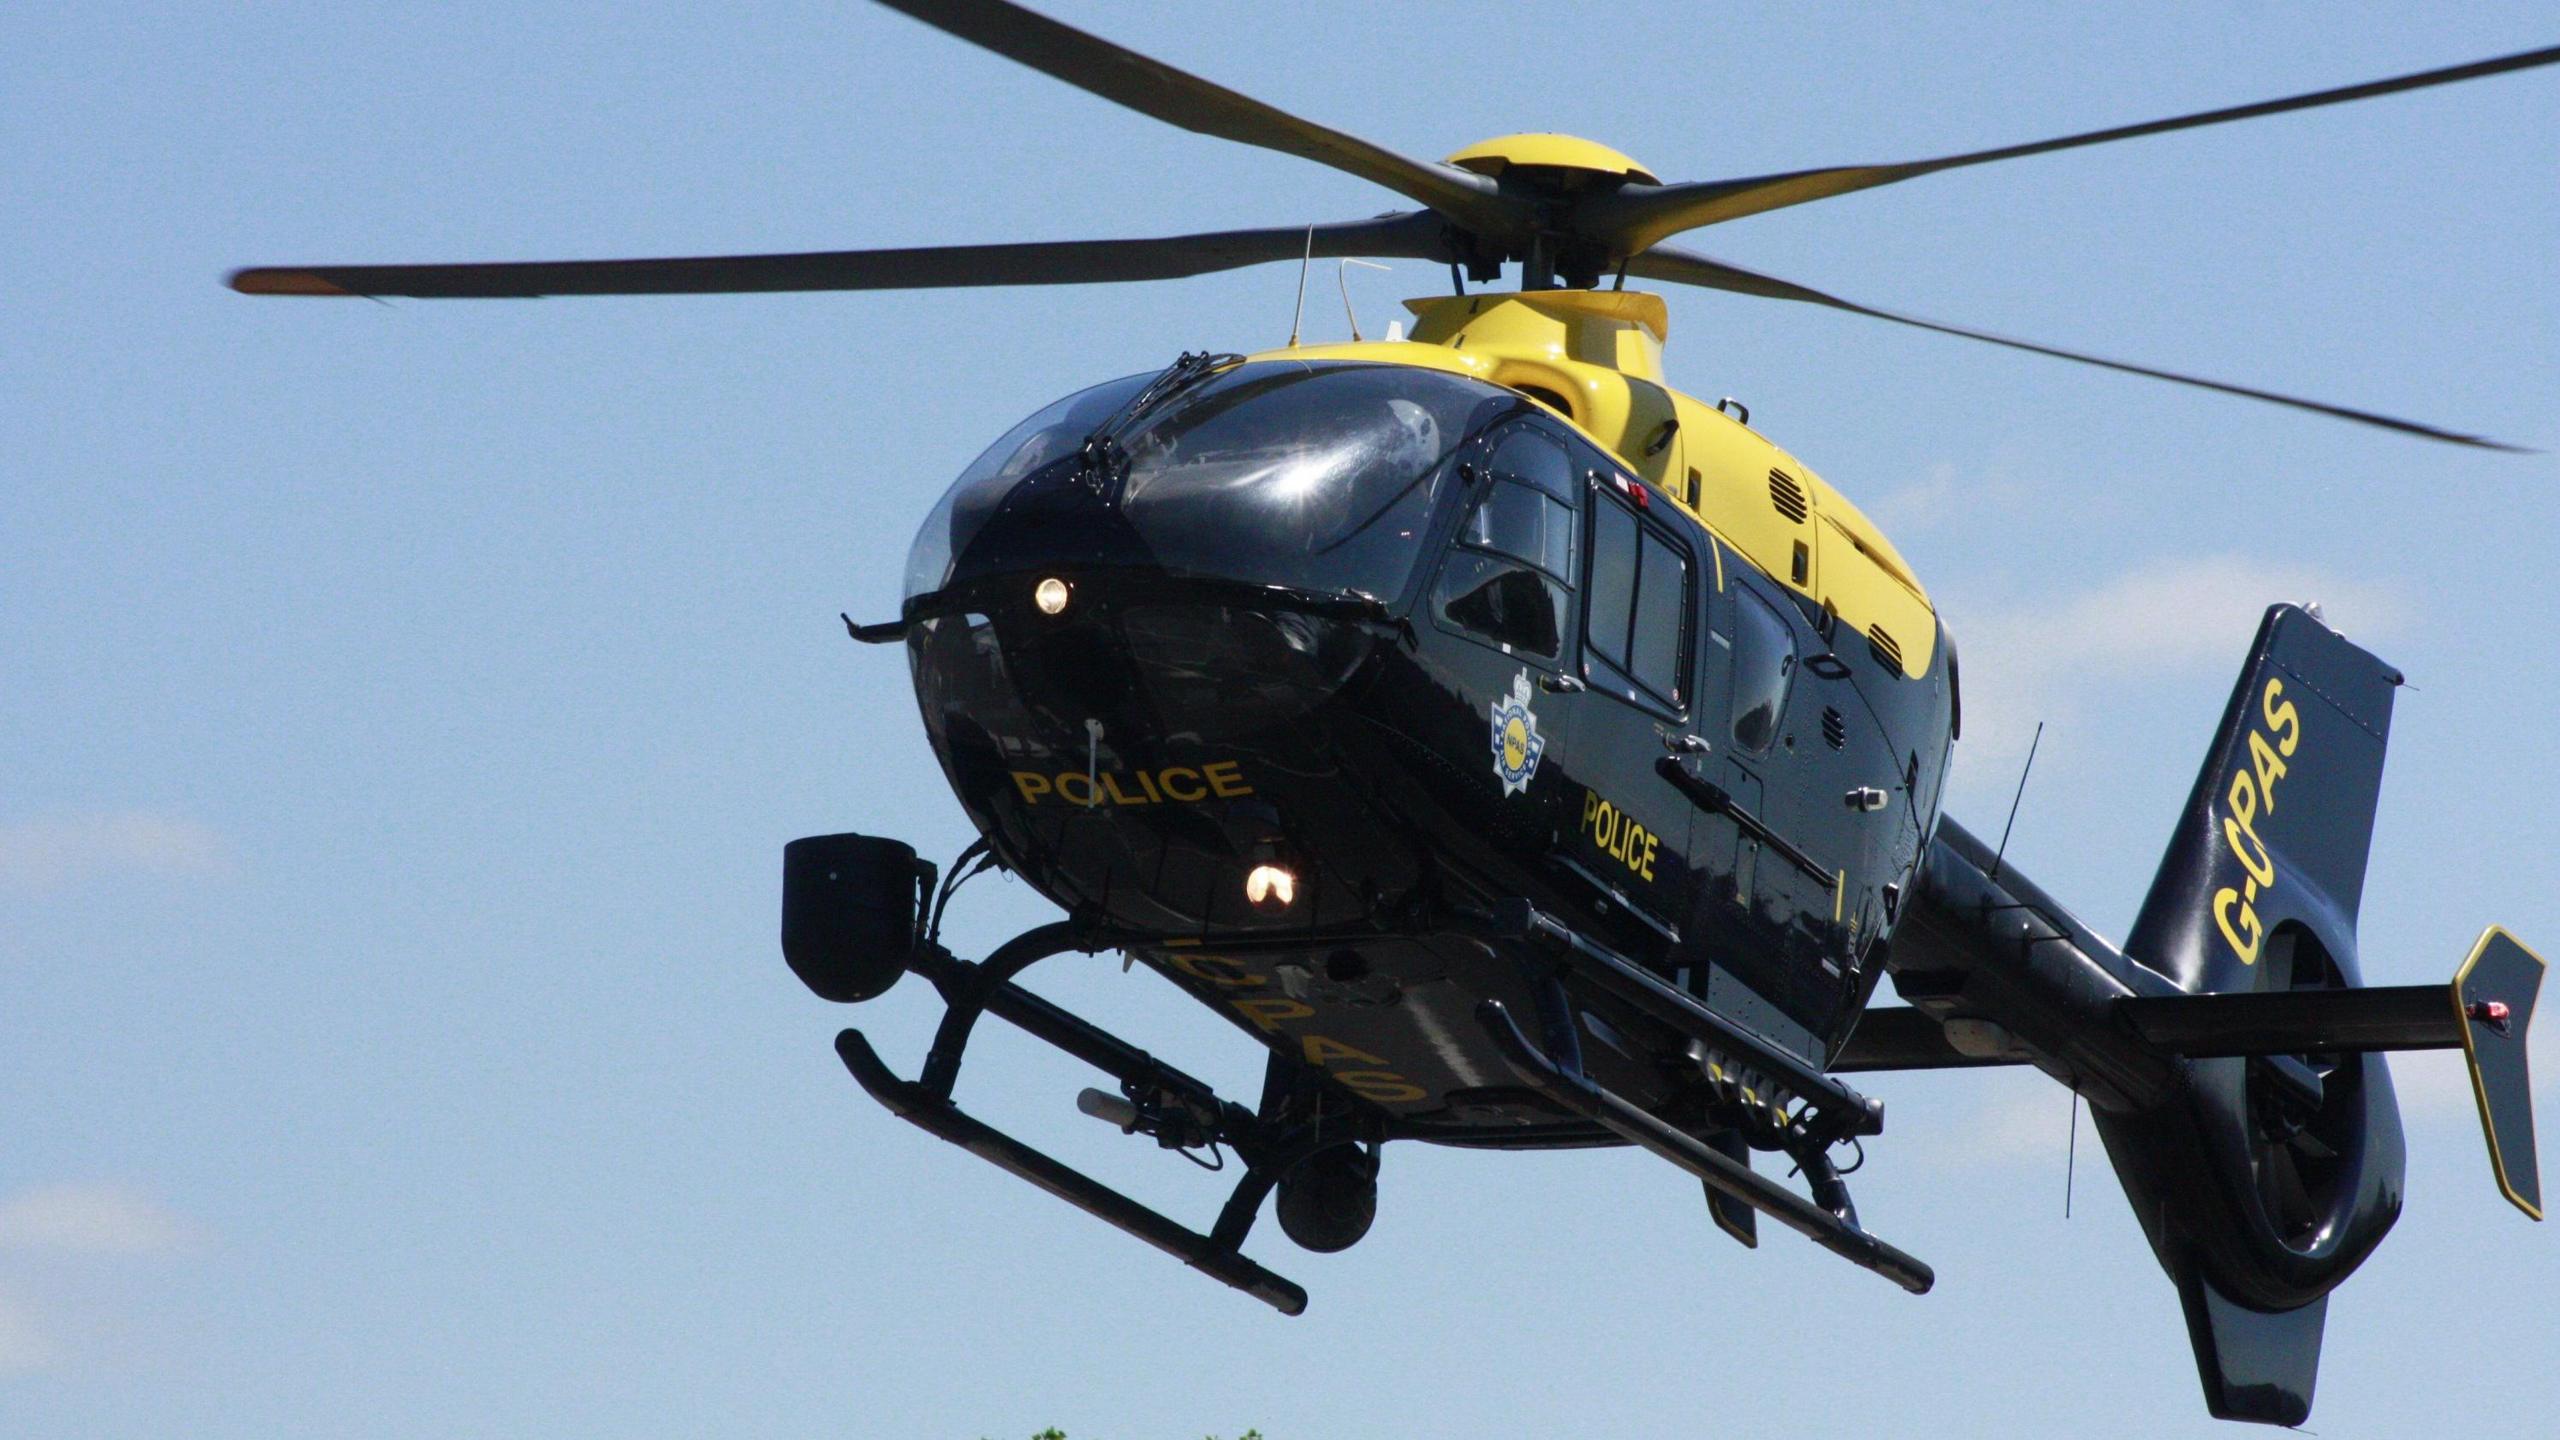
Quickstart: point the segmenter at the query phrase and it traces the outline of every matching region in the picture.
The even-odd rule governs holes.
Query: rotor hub
[[[1577,189],[1596,183],[1661,184],[1657,176],[1626,154],[1594,141],[1556,133],[1519,133],[1479,141],[1446,157],[1445,163],[1499,180],[1515,168],[1542,173],[1537,177],[1561,189]]]

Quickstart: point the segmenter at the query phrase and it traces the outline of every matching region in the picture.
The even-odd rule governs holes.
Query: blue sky
[[[235,264],[693,253],[1151,233],[1361,217],[1403,202],[1317,167],[1156,126],[869,6],[16,4],[0,20],[0,1095],[0,1434],[96,1437],[1022,1435],[1652,1434],[2206,1435],[2175,1301],[2092,1144],[2062,1219],[2067,1098],[2032,1075],[1878,1078],[1892,1118],[1858,1190],[1869,1223],[1940,1272],[1918,1300],[1782,1234],[1748,1255],[1713,1233],[1692,1183],[1629,1154],[1512,1158],[1391,1149],[1376,1231],[1341,1257],[1252,1245],[1315,1300],[1284,1321],[884,1115],[846,1081],[827,1044],[846,1016],[800,991],[773,948],[779,845],[806,832],[887,829],[946,855],[964,842],[893,655],[847,645],[834,615],[889,615],[908,536],[949,476],[1013,419],[1091,380],[1284,338],[1295,275],[1282,266],[1135,289],[460,304],[252,301],[218,287]],[[2363,918],[2370,980],[2439,979],[2490,919],[2559,947],[2557,461],[2469,453],[1813,311],[1675,292],[1669,368],[1685,389],[1747,399],[1758,424],[1885,520],[1965,646],[1970,714],[1951,811],[1995,828],[2034,722],[2050,723],[2010,855],[2110,934],[2129,921],[2261,606],[2304,598],[2407,671]],[[1925,180],[1689,237],[1696,248],[1878,304],[2560,447],[2560,73],[2546,72]],[[1592,135],[1679,179],[1925,155],[2320,87],[2553,43],[2548,5],[1824,8],[1056,5],[1055,14],[1415,155],[1522,128]],[[2329,1436],[2498,1431],[2560,1407],[2560,1240],[2496,1200],[2456,1064],[2424,1056],[2397,1066],[2411,1134],[2410,1206],[2398,1232],[2334,1302],[2315,1430]],[[1210,1215],[1214,1185],[1072,1114],[1076,1068],[992,1035],[962,1083],[969,1103],[1183,1215]],[[1257,1060],[1160,984],[1100,959],[1055,962],[1046,991],[1248,1093]],[[953,921],[964,951],[1046,917],[1025,888],[981,881]],[[1349,281],[1371,327],[1445,277],[1410,263]],[[904,988],[857,1018],[911,1065],[933,1014]]]

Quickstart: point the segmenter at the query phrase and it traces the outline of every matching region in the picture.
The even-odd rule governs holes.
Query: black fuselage
[[[1482,998],[1522,1005],[1528,957],[1458,921],[1510,898],[1530,900],[1817,1067],[1829,1059],[1865,1005],[1936,817],[1955,713],[1950,645],[1917,678],[1713,538],[1707,527],[1539,407],[1487,384],[1409,367],[1261,362],[1205,375],[1174,395],[1144,393],[1143,376],[1073,396],[1009,434],[954,487],[918,542],[905,619],[922,718],[955,792],[1004,865],[1267,1044],[1386,1111],[1404,1132],[1495,1144],[1565,1138],[1550,1108],[1521,1088],[1470,1015]],[[1636,1097],[1663,1095],[1675,1035],[1600,1001],[1586,1023],[1592,1074]],[[1246,878],[1258,865],[1285,869],[1296,883],[1286,905],[1249,901]]]

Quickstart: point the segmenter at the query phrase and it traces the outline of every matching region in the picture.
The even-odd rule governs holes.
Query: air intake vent
[[[1835,750],[1845,749],[1847,734],[1845,719],[1836,708],[1825,707],[1822,717],[1823,736],[1827,744]]]
[[[1870,627],[1868,635],[1871,657],[1889,673],[1898,676],[1903,674],[1903,659],[1898,643],[1881,625]]]
[[[1809,507],[1806,493],[1796,479],[1781,470],[1773,468],[1769,473],[1770,494],[1773,507],[1793,523],[1803,523],[1807,518]]]

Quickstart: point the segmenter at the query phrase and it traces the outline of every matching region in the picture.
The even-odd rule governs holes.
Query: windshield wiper
[[[1125,475],[1129,459],[1116,438],[1155,408],[1243,360],[1237,353],[1185,352],[1170,366],[1158,374],[1086,437],[1079,455],[1079,471],[1099,493]]]

